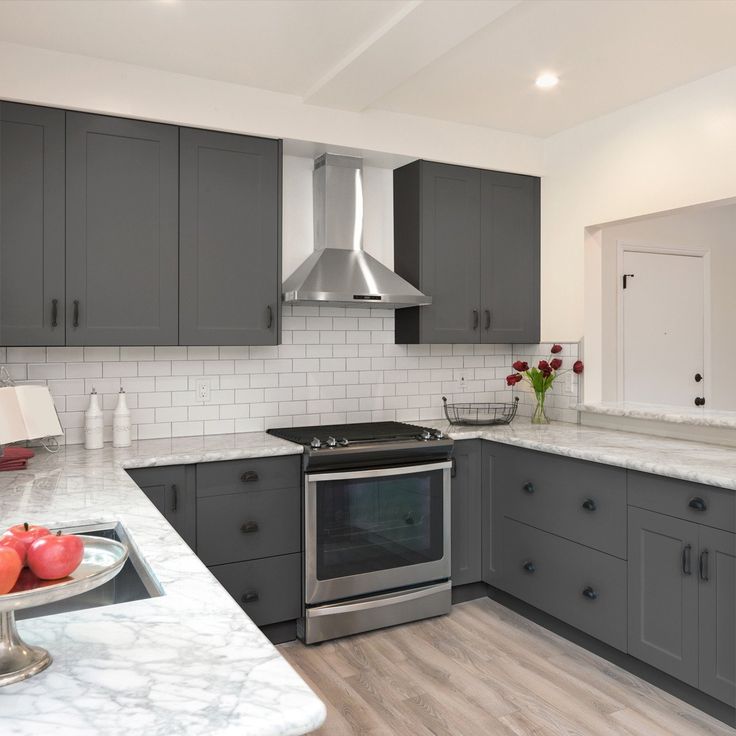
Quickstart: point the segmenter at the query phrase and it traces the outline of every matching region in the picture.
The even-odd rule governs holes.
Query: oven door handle
[[[411,474],[419,472],[439,470],[449,470],[453,467],[451,460],[441,462],[408,466],[400,466],[385,468],[380,468],[343,472],[308,474],[305,477],[306,483],[326,481],[357,479],[366,479]]]

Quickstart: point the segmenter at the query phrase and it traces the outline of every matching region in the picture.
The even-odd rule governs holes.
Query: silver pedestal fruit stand
[[[81,564],[68,578],[52,581],[38,581],[35,587],[0,595],[0,687],[21,681],[38,674],[52,663],[51,654],[43,648],[26,644],[18,634],[15,619],[15,611],[51,603],[80,594],[100,586],[112,579],[122,568],[128,556],[127,548],[117,541],[96,537],[79,535],[84,543],[84,554]]]

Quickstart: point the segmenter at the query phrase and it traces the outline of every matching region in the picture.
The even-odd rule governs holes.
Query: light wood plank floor
[[[486,598],[454,606],[451,615],[308,647],[296,642],[279,646],[280,651],[327,704],[327,723],[316,733],[322,736],[436,735],[441,736],[734,736],[736,731],[640,679],[544,629]]]

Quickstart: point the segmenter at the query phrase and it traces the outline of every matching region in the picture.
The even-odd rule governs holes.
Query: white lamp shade
[[[63,434],[51,395],[46,386],[30,385],[0,387],[0,445],[25,440],[56,436]]]

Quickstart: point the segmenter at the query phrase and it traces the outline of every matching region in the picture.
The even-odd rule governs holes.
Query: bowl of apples
[[[54,532],[43,526],[24,523],[10,528],[0,536],[0,687],[23,680],[40,672],[51,664],[53,658],[45,649],[25,644],[18,634],[15,623],[15,611],[56,601],[83,593],[106,583],[121,570],[128,556],[127,548],[118,541],[98,537]]]

